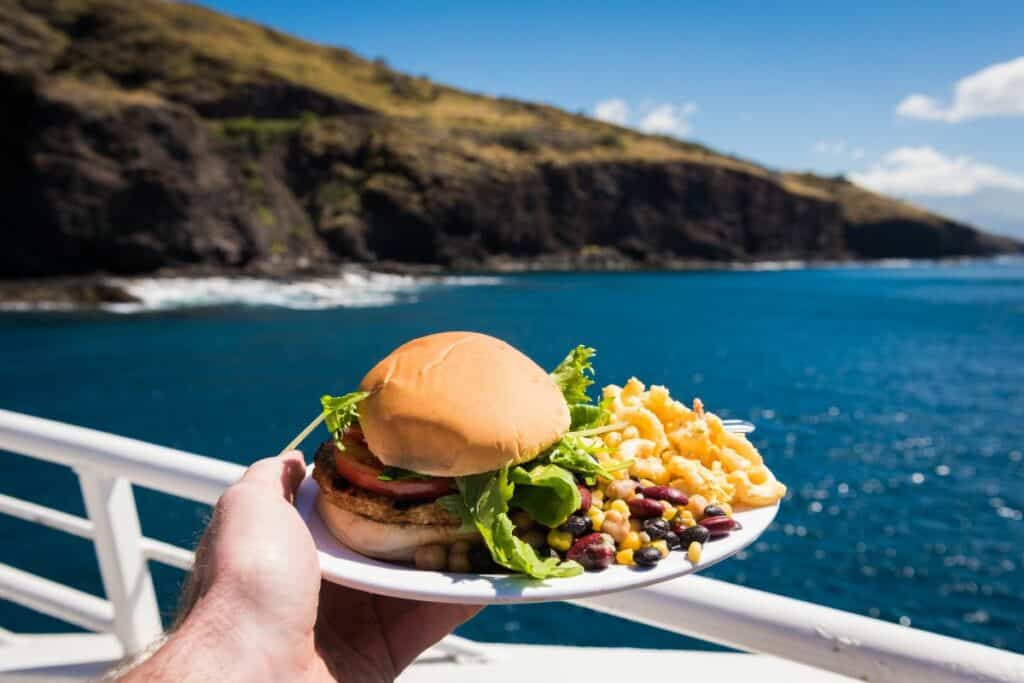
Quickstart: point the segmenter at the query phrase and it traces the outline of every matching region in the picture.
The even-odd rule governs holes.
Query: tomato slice
[[[358,443],[346,444],[346,451],[335,450],[335,464],[338,474],[360,488],[392,498],[402,500],[420,499],[425,500],[438,498],[451,492],[453,488],[453,480],[449,478],[433,478],[425,480],[417,480],[383,481],[378,478],[384,468],[372,455],[364,445]]]

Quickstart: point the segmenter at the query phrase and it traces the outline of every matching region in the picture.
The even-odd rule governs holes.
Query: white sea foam
[[[459,276],[429,277],[357,272],[346,272],[336,276],[287,281],[262,278],[192,277],[128,278],[111,281],[139,300],[138,302],[104,304],[103,309],[118,313],[131,313],[186,308],[231,305],[267,306],[304,310],[319,310],[333,308],[377,307],[417,301],[422,292],[431,288],[449,286],[479,286],[499,284],[502,279],[495,277]]]

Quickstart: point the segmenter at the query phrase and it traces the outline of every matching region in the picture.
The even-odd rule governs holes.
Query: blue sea
[[[153,312],[7,313],[0,316],[0,406],[131,436],[243,464],[275,452],[317,413],[320,394],[348,392],[379,357],[410,337],[447,329],[479,330],[506,339],[549,367],[577,343],[596,346],[599,382],[620,384],[631,376],[666,385],[684,401],[696,395],[720,415],[750,419],[759,426],[753,440],[790,491],[772,528],[747,551],[707,572],[716,578],[1024,653],[1024,299],[1024,263],[986,263],[669,274],[535,274],[486,279],[450,279],[421,284],[400,279],[348,284],[353,296],[332,300],[294,293],[220,298],[230,304],[175,309],[173,296]],[[657,647],[693,647],[688,639],[565,605],[492,607],[459,631],[470,638],[501,641]],[[0,516],[0,561],[100,594],[102,587],[89,543]],[[0,491],[80,514],[84,511],[74,476],[61,468],[5,453],[0,456]],[[184,546],[195,542],[208,510],[141,489],[137,494],[145,533]],[[0,626],[23,632],[67,629],[63,625],[0,600]],[[162,607],[170,617],[183,574],[159,566],[154,570]],[[246,300],[280,305],[239,305]]]

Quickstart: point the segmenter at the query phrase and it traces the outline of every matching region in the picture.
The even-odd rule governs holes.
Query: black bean
[[[592,520],[588,516],[578,515],[571,515],[560,528],[560,530],[568,532],[575,538],[586,535],[592,532],[593,528]]]
[[[681,530],[675,530],[678,536],[679,546],[681,550],[687,550],[691,543],[695,541],[702,544],[706,542],[710,536],[710,532],[706,527],[699,525],[688,527]]]
[[[661,552],[656,548],[648,546],[635,551],[633,557],[634,561],[638,566],[647,567],[653,567],[661,560]]]
[[[646,531],[651,540],[664,539],[669,530],[668,522],[662,518],[650,518],[643,521],[643,530]]]
[[[667,546],[670,550],[679,549],[680,547],[680,541],[679,537],[676,533],[672,531],[668,531],[665,536]]]
[[[709,505],[704,508],[703,513],[703,517],[709,517],[724,516],[725,514],[724,510],[720,506],[716,505]]]

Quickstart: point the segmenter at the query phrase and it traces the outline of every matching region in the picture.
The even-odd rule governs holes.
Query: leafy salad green
[[[566,399],[571,418],[570,431],[531,462],[480,474],[455,478],[458,492],[440,498],[436,501],[462,520],[464,529],[476,529],[489,549],[494,561],[502,566],[538,579],[573,576],[583,572],[582,566],[573,561],[560,561],[557,557],[540,558],[534,549],[514,534],[514,526],[508,514],[510,507],[521,508],[540,523],[553,528],[562,525],[581,505],[581,495],[573,474],[577,474],[589,485],[593,485],[598,477],[611,478],[611,471],[601,466],[594,454],[601,451],[600,441],[587,439],[588,431],[598,429],[607,423],[609,414],[602,405],[594,403],[587,393],[594,373],[591,359],[596,353],[593,348],[580,345],[573,349],[550,375]],[[370,394],[366,392],[354,392],[338,397],[322,396],[323,420],[341,450],[344,430],[358,421],[358,404]],[[379,476],[383,481],[430,478],[408,470],[388,467]],[[624,463],[614,469],[627,468],[630,463]]]

